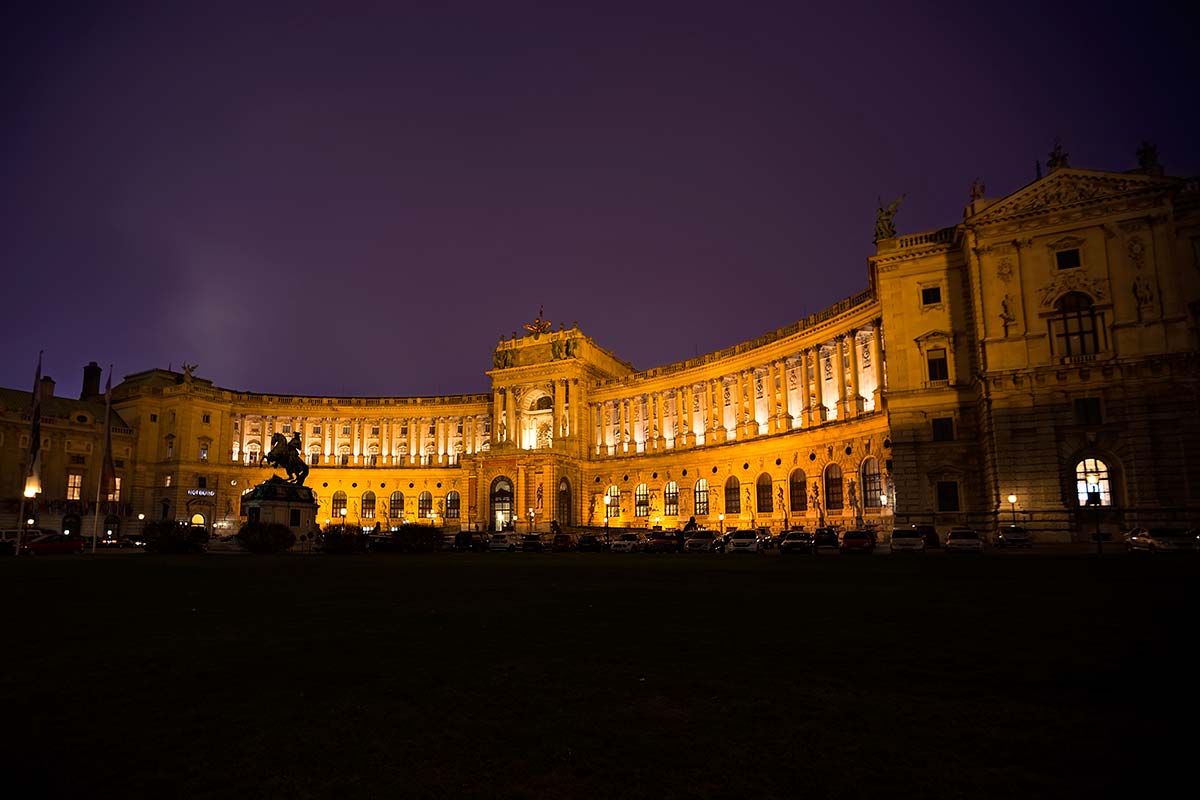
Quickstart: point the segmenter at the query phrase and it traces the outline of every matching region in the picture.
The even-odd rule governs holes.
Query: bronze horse
[[[301,487],[309,472],[309,468],[300,454],[298,437],[290,443],[281,433],[275,433],[272,437],[270,451],[264,456],[263,461],[266,465],[285,469],[289,480]]]

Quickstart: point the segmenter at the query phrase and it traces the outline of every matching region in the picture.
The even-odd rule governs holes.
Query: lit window
[[[346,509],[347,497],[345,493],[341,491],[338,491],[334,493],[332,500],[332,516],[335,518],[339,518],[342,516],[342,512]]]
[[[419,518],[430,518],[433,516],[432,509],[432,497],[431,492],[425,491],[418,496],[418,514]]]
[[[678,486],[676,482],[672,481],[666,484],[664,488],[664,515],[669,516],[673,516],[678,515]]]
[[[695,513],[699,515],[707,515],[709,512],[708,488],[706,479],[699,479],[694,487],[694,505]]]
[[[456,491],[450,491],[446,497],[446,519],[460,519],[460,494]]]
[[[120,476],[114,476],[114,490],[106,496],[106,500],[111,501],[118,501],[120,498],[121,482],[122,480]]]
[[[1105,462],[1092,458],[1081,460],[1075,468],[1078,500],[1080,506],[1112,506],[1112,500],[1109,473]]]
[[[644,517],[649,515],[649,500],[647,484],[643,483],[637,486],[635,490],[635,516],[640,517]]]
[[[398,491],[394,491],[390,496],[389,507],[389,517],[394,518],[402,518],[404,510],[404,496],[402,492]]]
[[[373,492],[368,491],[363,494],[361,501],[361,517],[364,519],[374,519],[375,515],[376,497]]]
[[[199,457],[201,461],[207,461],[209,454],[209,445],[206,443],[201,443],[199,450]]]
[[[620,516],[620,491],[617,486],[611,485],[606,492],[609,499],[607,506],[606,513],[610,518],[614,518]]]
[[[881,504],[880,497],[882,490],[881,476],[877,459],[872,456],[864,460],[861,469],[861,484],[863,495],[863,503],[865,508],[879,508]]]
[[[168,488],[172,486],[172,482],[173,476],[169,474],[164,476],[164,487]]]
[[[67,500],[81,500],[82,474],[68,474],[67,493]]]

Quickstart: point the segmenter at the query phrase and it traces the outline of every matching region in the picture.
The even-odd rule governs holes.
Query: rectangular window
[[[446,502],[446,519],[460,519],[460,495],[456,492],[450,492],[447,497]]]
[[[1066,269],[1080,267],[1081,263],[1080,252],[1078,248],[1059,251],[1055,253],[1056,264],[1058,269]]]
[[[319,453],[315,453],[310,454],[310,464],[315,465],[319,465]]]
[[[378,465],[378,455],[368,455],[368,465],[373,467]]]
[[[953,418],[936,418],[932,420],[932,427],[933,441],[937,442],[944,441],[953,441],[955,437],[954,430],[954,422]]]
[[[207,488],[207,480],[206,476],[197,476],[197,487],[202,489]]]
[[[85,465],[85,457],[81,455],[71,454],[69,457],[70,464],[75,465]]]
[[[735,483],[726,483],[724,490],[725,513],[732,515],[741,514],[740,493],[740,486]]]
[[[1101,405],[1099,398],[1076,398],[1073,402],[1075,421],[1077,425],[1084,425],[1093,426],[1102,424]]]
[[[67,492],[67,500],[81,500],[82,474],[68,473]]]
[[[206,443],[201,443],[199,450],[199,457],[201,461],[207,461],[209,454],[209,445]]]
[[[149,419],[151,423],[156,423],[158,420],[158,415],[154,413],[149,414]]]
[[[669,482],[666,486],[664,492],[664,515],[669,516],[674,516],[678,515],[678,485],[674,482]]]
[[[948,368],[946,351],[943,347],[938,349],[932,349],[927,352],[927,359],[929,382],[935,382],[948,381]]]
[[[349,464],[349,454],[342,454],[340,457],[340,465],[345,466]]]
[[[300,526],[301,522],[301,513],[300,509],[290,509],[290,527],[295,528]]]
[[[111,502],[114,501],[119,501],[120,497],[121,483],[121,476],[114,476],[114,491],[106,496],[106,499]]]
[[[291,433],[292,427],[290,423],[284,423],[282,426],[282,432],[286,434]]]
[[[345,435],[349,435],[351,432],[351,427],[348,425],[344,425],[342,429],[342,434]]]
[[[371,435],[376,436],[380,435],[380,426],[372,426],[371,431]]]
[[[646,484],[639,484],[635,491],[635,516],[640,517],[644,517],[649,515],[649,505],[648,488]]]
[[[941,512],[956,512],[960,510],[959,503],[958,483],[955,481],[939,481],[937,484],[937,510]]]
[[[694,506],[696,515],[707,515],[709,511],[708,491],[706,482],[700,480],[694,488]]]
[[[921,297],[922,305],[931,305],[940,303],[941,299],[940,286],[933,286],[931,287],[923,287],[921,290]]]
[[[207,425],[211,423],[211,415],[206,413],[202,415],[202,423]]]

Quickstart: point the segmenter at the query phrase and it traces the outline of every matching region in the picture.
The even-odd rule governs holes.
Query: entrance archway
[[[206,527],[206,523],[204,515],[199,512],[192,514],[189,521],[191,526],[196,527]]]
[[[561,526],[569,526],[573,524],[572,517],[572,498],[570,484],[566,478],[562,478],[559,483],[557,493],[557,502],[555,518]]]
[[[507,529],[512,526],[513,518],[514,495],[512,481],[504,476],[499,476],[492,482],[490,492],[490,505],[489,530],[495,531]]]

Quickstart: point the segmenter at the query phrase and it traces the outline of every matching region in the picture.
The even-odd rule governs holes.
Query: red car
[[[844,533],[841,540],[840,549],[841,553],[855,552],[870,553],[874,548],[874,542],[873,538],[869,532],[861,530],[852,530]]]
[[[58,533],[42,535],[22,543],[21,550],[22,554],[27,556],[60,554],[75,554],[83,552],[83,538],[79,536],[70,536]]]

